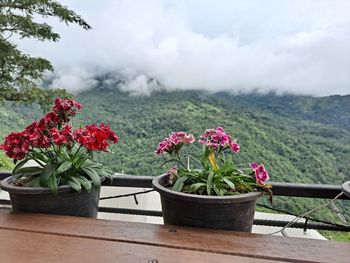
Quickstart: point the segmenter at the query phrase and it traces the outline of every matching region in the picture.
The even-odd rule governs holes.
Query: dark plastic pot
[[[163,218],[165,224],[173,225],[203,227],[217,229],[251,232],[254,218],[256,200],[263,194],[260,192],[254,192],[242,194],[235,196],[206,196],[182,193],[183,192],[177,192],[163,186],[167,184],[169,178],[165,175],[160,175],[162,176],[155,177],[152,182],[155,190],[159,192],[161,198]]]
[[[95,190],[94,186],[90,192],[84,191],[76,192],[67,185],[65,186],[59,186],[57,195],[53,194],[48,188],[36,187],[21,187],[13,185],[14,178],[11,176],[1,181],[1,188],[9,193],[13,211],[27,212],[40,213],[86,217],[96,218],[98,210],[99,197],[100,193],[100,188]]]

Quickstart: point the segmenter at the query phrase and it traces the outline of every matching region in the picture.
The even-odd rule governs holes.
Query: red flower
[[[100,127],[108,136],[108,140],[110,140],[113,144],[117,143],[119,139],[117,135],[109,128],[111,127],[106,125],[102,122],[100,125]]]
[[[67,146],[67,150],[71,148],[75,141],[84,146],[89,150],[98,150],[102,151],[106,150],[110,143],[118,143],[118,137],[110,128],[102,122],[99,126],[95,125],[88,125],[83,129],[74,130],[73,126],[67,123],[69,121],[69,117],[74,116],[76,112],[82,108],[81,104],[73,100],[63,100],[56,97],[54,108],[37,122],[35,121],[30,125],[25,128],[22,132],[9,134],[5,139],[4,143],[0,145],[0,150],[4,150],[8,157],[18,160],[25,158],[30,151],[39,148],[49,158],[55,158],[52,153],[52,149],[44,149],[50,147],[54,144]]]
[[[72,129],[73,128],[70,124],[66,124],[63,128],[62,130],[58,130],[58,129],[54,127],[55,128],[50,129],[50,133],[53,140],[54,144],[59,145],[65,144],[73,140]]]
[[[67,100],[59,99],[61,98],[56,98],[54,102],[55,104],[55,105],[52,109],[57,112],[65,111],[69,111],[70,110],[74,107],[75,107],[79,110],[83,109],[82,108],[82,105],[78,102],[71,99]]]
[[[100,126],[94,125],[96,124],[90,125],[88,125],[83,129],[76,130],[74,133],[74,137],[77,141],[79,143],[86,147],[89,150],[98,150],[102,151],[106,150],[109,145],[108,141],[111,141],[113,143],[117,143],[118,141],[118,137],[111,129],[110,131],[110,127],[105,125],[106,124],[101,123]]]
[[[46,133],[46,128],[45,124],[41,121],[37,122],[33,122],[32,124],[25,128],[25,131],[28,137],[28,140],[31,146],[34,147],[39,147],[46,148],[50,146],[50,139],[46,136],[45,131]]]
[[[15,133],[13,132],[8,135],[5,139],[4,143],[0,146],[1,149],[4,150],[7,156],[16,160],[19,160],[24,159],[30,148],[30,144],[28,140],[28,135],[24,130],[23,132]]]
[[[52,111],[48,113],[39,121],[48,128],[54,127],[62,123],[62,121],[57,113]]]
[[[53,111],[57,113],[64,122],[68,122],[70,117],[74,116],[76,114],[77,110],[81,110],[82,109],[82,105],[78,102],[71,99],[67,100],[63,100],[59,98],[56,98],[54,102],[55,102],[55,106],[52,109]]]

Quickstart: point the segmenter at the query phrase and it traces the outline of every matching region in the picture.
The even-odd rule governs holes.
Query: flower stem
[[[181,164],[186,170],[188,170],[184,164],[181,160],[178,152],[176,152],[176,156],[177,158],[176,159],[180,165]]]

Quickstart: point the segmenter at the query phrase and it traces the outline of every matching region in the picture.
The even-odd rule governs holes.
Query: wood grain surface
[[[0,212],[0,262],[4,262],[3,257],[7,254],[9,258],[14,257],[18,254],[35,254],[35,248],[44,245],[45,251],[50,251],[51,246],[59,251],[71,251],[70,255],[75,257],[73,253],[87,253],[87,257],[91,259],[95,255],[97,261],[85,261],[89,262],[97,262],[101,259],[107,258],[104,262],[147,262],[153,258],[161,262],[284,262],[350,262],[350,244],[342,242],[281,237],[266,235],[183,227],[167,226],[128,222],[71,217],[34,214]],[[110,254],[121,260],[112,261],[108,260]],[[44,262],[42,261],[24,261],[28,262]],[[27,253],[21,249],[28,249]],[[76,259],[83,258],[77,255]],[[71,262],[65,260],[61,262]]]

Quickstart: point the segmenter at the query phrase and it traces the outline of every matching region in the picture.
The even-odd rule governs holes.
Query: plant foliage
[[[187,155],[187,167],[184,158],[180,155],[180,151],[183,145],[187,144],[191,144],[195,142],[195,137],[191,134],[187,134],[184,132],[173,132],[171,135],[160,142],[155,152],[158,155],[168,154],[170,157],[165,163],[172,161],[176,163],[167,173],[169,185],[175,191],[201,195],[214,195],[218,196],[233,195],[255,191],[267,191],[272,198],[271,186],[265,182],[269,179],[268,174],[263,165],[259,165],[256,163],[250,163],[249,168],[242,168],[234,163],[234,156],[225,152],[229,149],[236,154],[240,151],[240,146],[221,126],[216,129],[208,129],[201,135],[199,141],[203,146],[203,151],[198,160],[191,155]],[[190,167],[190,160],[193,160],[195,168]]]
[[[8,135],[0,148],[5,151],[6,155],[13,159],[16,164],[13,170],[12,174],[15,178],[15,185],[19,186],[42,187],[47,187],[51,189],[53,193],[57,193],[58,186],[63,185],[68,185],[76,191],[80,192],[83,189],[90,191],[93,186],[97,188],[101,186],[101,181],[112,176],[112,172],[105,170],[101,164],[93,160],[93,151],[107,151],[110,143],[118,143],[118,137],[109,127],[102,123],[98,126],[94,124],[92,125],[87,125],[83,128],[79,129],[74,128],[69,122],[71,117],[75,115],[82,107],[79,103],[73,100],[64,100],[57,98],[55,101],[55,105],[50,112],[45,115],[41,120],[33,123],[20,132],[13,132]],[[30,161],[34,161],[38,166],[24,166]]]
[[[41,16],[44,19],[50,17],[55,17],[67,24],[73,23],[78,25],[85,29],[91,28],[86,21],[74,12],[56,1],[50,0],[1,0],[0,5],[0,100],[30,102],[36,102],[46,111],[49,101],[58,96],[66,98],[70,95],[64,90],[43,90],[38,87],[37,83],[42,77],[44,72],[53,70],[51,63],[46,59],[39,57],[33,57],[21,50],[15,42],[11,41],[11,37],[16,36],[21,39],[28,38],[36,39],[40,41],[58,41],[60,37],[59,33],[54,32],[52,26],[44,22],[37,22],[36,19]]]

